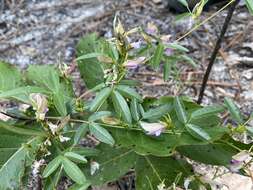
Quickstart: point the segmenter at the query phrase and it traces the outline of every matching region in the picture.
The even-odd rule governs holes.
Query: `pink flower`
[[[144,63],[144,62],[146,58],[144,57],[140,57],[138,58],[133,60],[129,60],[123,65],[126,67],[130,69],[136,69],[140,63],[141,64]]]
[[[151,123],[141,122],[140,124],[142,128],[146,131],[148,135],[160,136],[162,132],[164,132],[165,131],[166,125],[162,123]]]

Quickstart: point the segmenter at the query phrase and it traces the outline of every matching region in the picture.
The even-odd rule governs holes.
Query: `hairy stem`
[[[240,0],[235,0],[229,9],[225,20],[219,37],[217,41],[214,49],[212,54],[207,68],[203,79],[201,87],[199,96],[197,102],[199,104],[201,104],[204,94],[205,89],[207,84],[208,79],[214,63],[217,56],[219,50],[221,46],[222,41],[224,37],[228,27],[231,19],[233,15],[235,9]]]

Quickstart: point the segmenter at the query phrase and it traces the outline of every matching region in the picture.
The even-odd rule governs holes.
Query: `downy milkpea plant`
[[[135,174],[135,189],[140,190],[157,190],[175,189],[179,187],[194,189],[204,188],[210,189],[213,185],[211,180],[204,177],[194,171],[191,160],[206,164],[225,166],[230,170],[245,175],[251,175],[248,171],[251,161],[251,150],[252,144],[246,144],[234,139],[233,135],[242,134],[253,135],[253,130],[248,124],[251,119],[243,116],[231,99],[226,98],[224,105],[200,106],[192,101],[187,97],[178,97],[165,96],[151,99],[142,97],[134,88],[139,86],[139,82],[127,78],[128,71],[142,64],[147,64],[156,69],[162,66],[164,71],[164,80],[168,80],[170,76],[176,69],[175,62],[183,60],[195,65],[193,61],[184,54],[188,51],[185,47],[172,42],[169,35],[161,35],[154,24],[149,24],[147,29],[135,28],[126,32],[117,17],[114,22],[114,29],[115,37],[111,39],[105,39],[92,34],[81,39],[77,47],[77,63],[82,78],[88,89],[81,96],[76,97],[73,87],[71,77],[66,67],[56,68],[50,65],[31,65],[24,71],[20,71],[11,65],[4,62],[0,62],[0,100],[13,102],[12,107],[3,112],[9,118],[0,122],[0,190],[9,190],[26,189],[30,180],[36,174],[42,179],[42,189],[54,190],[65,175],[71,182],[70,190],[82,190],[116,180],[123,176],[130,171]],[[218,114],[229,111],[233,124],[223,124]],[[141,40],[135,42],[130,39],[133,34],[141,35]],[[92,93],[96,96],[91,100],[84,97]]]

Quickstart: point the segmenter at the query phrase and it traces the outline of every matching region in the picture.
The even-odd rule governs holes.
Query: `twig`
[[[228,13],[222,28],[222,30],[220,34],[219,38],[216,43],[214,50],[211,56],[211,58],[205,73],[202,84],[200,92],[197,103],[200,104],[202,101],[204,93],[207,83],[210,73],[212,69],[212,67],[216,58],[217,54],[219,51],[221,44],[222,41],[229,25],[231,19],[235,9],[240,0],[235,0],[228,11]]]

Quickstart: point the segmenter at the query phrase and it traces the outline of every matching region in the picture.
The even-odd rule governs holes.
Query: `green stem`
[[[129,128],[123,127],[116,125],[104,124],[106,123],[93,122],[96,124],[107,127],[119,129],[124,129],[136,131],[142,131],[142,129],[138,128]],[[86,120],[72,119],[68,120],[73,123],[84,123],[89,124],[90,122]],[[46,119],[53,120],[59,120],[62,118],[60,117],[46,117]],[[163,133],[170,134],[182,134],[180,133],[176,133],[172,131],[166,131]]]
[[[178,42],[189,35],[201,26],[216,16],[222,11],[227,8],[230,4],[231,4],[236,0],[232,0],[224,6],[219,10],[206,19],[201,22],[195,26],[190,30],[182,36],[178,38],[175,42]]]

